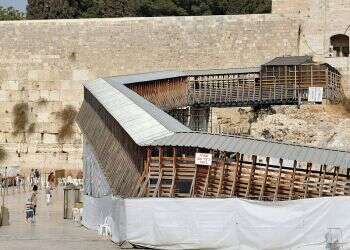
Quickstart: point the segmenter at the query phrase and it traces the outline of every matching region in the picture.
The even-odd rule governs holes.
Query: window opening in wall
[[[349,36],[342,34],[338,34],[331,37],[331,45],[330,52],[332,52],[333,56],[338,57],[349,57]]]
[[[192,180],[189,180],[183,179],[181,180],[177,180],[176,183],[176,187],[178,188],[178,192],[181,193],[190,193],[191,190]]]

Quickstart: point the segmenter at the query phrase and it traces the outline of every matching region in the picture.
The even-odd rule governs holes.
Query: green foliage
[[[271,11],[271,0],[28,0],[27,15],[27,19],[85,18],[112,17],[141,16],[170,16],[193,15],[217,15],[240,14],[267,13]]]
[[[1,6],[0,7],[0,21],[9,20],[21,20],[25,18],[25,17],[24,13],[20,12],[20,11],[13,8],[14,7],[5,8]]]
[[[7,155],[5,150],[0,146],[0,162],[4,161],[5,160]]]
[[[28,114],[29,108],[27,103],[19,103],[15,105],[13,109],[13,113],[14,119],[13,118],[14,132],[16,133],[25,132],[26,126],[28,123]]]
[[[68,138],[72,137],[74,133],[73,126],[75,118],[77,114],[77,112],[73,106],[69,105],[63,109],[63,110],[58,113],[58,117],[59,117],[62,123],[62,125],[58,132],[58,141],[61,142],[67,138]]]

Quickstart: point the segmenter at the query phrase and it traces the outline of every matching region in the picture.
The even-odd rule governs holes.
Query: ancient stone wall
[[[309,54],[314,56],[317,61],[326,62],[337,68],[343,75],[343,85],[348,96],[350,96],[350,57],[336,57],[330,50],[330,39],[333,35],[340,34],[344,34],[350,37],[350,0],[273,0],[273,13],[278,14],[288,19],[294,19],[300,23],[300,36],[298,48],[300,56],[301,55]]]
[[[58,132],[63,129],[65,122],[60,119],[62,110],[71,104],[77,111],[82,101],[82,82],[98,77],[170,69],[178,69],[182,70],[257,66],[277,56],[297,54],[298,23],[277,15],[251,15],[244,16],[176,17],[72,20],[31,21],[0,22],[0,145],[4,146],[8,153],[8,158],[4,164],[20,166],[24,169],[32,168],[65,169],[80,169],[82,164],[82,139],[78,128],[74,127],[74,134],[62,141],[58,142]],[[14,120],[17,113],[17,118],[22,122],[23,128],[16,132]],[[14,112],[14,105],[23,102],[27,109]]]

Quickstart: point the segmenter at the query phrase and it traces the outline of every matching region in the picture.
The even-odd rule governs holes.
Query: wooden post
[[[291,178],[290,188],[289,195],[289,199],[290,201],[293,197],[294,193],[295,177],[296,173],[297,161],[295,160],[293,164],[293,170]]]
[[[239,182],[238,178],[240,163],[240,153],[236,153],[236,165],[233,172],[233,177],[234,177],[231,189],[230,196],[231,197],[233,197],[235,194],[236,187],[238,180]]]
[[[154,193],[153,192],[153,197],[159,197],[161,194],[161,187],[162,175],[163,171],[162,170],[163,152],[163,148],[161,147],[159,147],[159,171],[158,178]]]
[[[273,200],[276,201],[278,197],[279,187],[281,179],[282,169],[283,163],[283,159],[280,159],[279,162],[279,170],[276,186]]]
[[[259,200],[262,200],[263,199],[266,187],[266,185],[268,177],[269,165],[270,161],[270,157],[267,157],[266,160],[266,165],[264,175],[263,183],[261,187],[259,198]]]
[[[334,173],[334,177],[332,183],[332,196],[333,198],[336,194],[336,191],[338,179],[339,171],[339,167],[335,167]]]
[[[322,176],[320,177],[319,190],[319,197],[322,197],[323,193],[324,182],[327,168],[327,165],[323,165],[322,167],[321,165],[321,169],[322,171],[321,172]]]
[[[174,197],[174,190],[176,178],[176,172],[177,174],[176,167],[176,158],[177,160],[176,153],[176,147],[173,147],[173,173],[171,186],[170,191],[170,197]]]
[[[226,159],[225,153],[223,153],[221,159],[220,158],[221,172],[220,179],[217,192],[216,197],[220,197],[220,195],[222,187],[224,177],[225,165],[225,157]]]
[[[251,171],[250,171],[248,183],[246,191],[245,198],[249,198],[248,197],[251,191],[253,185],[252,181],[253,182],[255,172],[257,157],[256,155],[253,155],[252,158]]]
[[[307,163],[306,176],[305,175],[304,186],[304,198],[307,198],[308,194],[308,183],[310,175],[310,174],[312,167],[312,163]]]

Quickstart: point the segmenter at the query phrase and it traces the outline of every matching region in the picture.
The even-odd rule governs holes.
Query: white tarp
[[[323,87],[309,87],[308,98],[308,102],[322,102],[323,98]]]
[[[88,213],[93,212],[102,217],[109,213],[116,218],[114,224],[123,223],[123,225],[114,225],[119,230],[113,230],[120,236],[113,236],[115,242],[119,239],[125,239],[132,244],[159,249],[235,249],[239,250],[268,249],[350,249],[350,197],[336,197],[332,198],[309,199],[274,203],[268,202],[257,202],[238,199],[155,199],[151,198],[139,199],[113,200],[119,205],[112,205],[107,201],[100,199],[89,198],[84,211]],[[339,243],[339,248],[326,248],[327,242],[332,243]],[[84,218],[84,222],[91,220],[104,222],[104,218]],[[94,204],[94,209],[90,209],[90,203]],[[108,205],[112,208],[101,208]],[[123,212],[115,212],[116,208]]]

